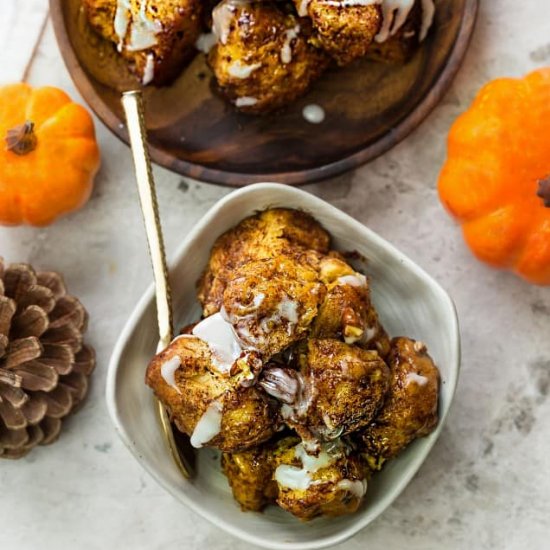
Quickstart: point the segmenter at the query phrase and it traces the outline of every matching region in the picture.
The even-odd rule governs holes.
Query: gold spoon
[[[164,244],[154,181],[149,154],[146,144],[147,140],[142,95],[138,90],[123,92],[122,102],[125,113],[135,169],[136,180],[147,237],[154,276],[159,336],[158,352],[166,348],[173,339],[173,323],[171,293]],[[172,426],[165,408],[160,401],[156,400],[158,413],[163,432],[172,456],[183,476],[188,479],[194,475],[194,452],[189,439]]]

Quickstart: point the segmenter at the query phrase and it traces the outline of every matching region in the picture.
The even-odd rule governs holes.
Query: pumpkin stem
[[[544,206],[550,208],[550,176],[543,179],[538,181],[538,185],[539,187],[537,192],[537,196],[543,200]]]
[[[29,153],[35,149],[37,145],[37,139],[34,130],[34,123],[30,121],[26,121],[25,123],[12,129],[8,130],[5,139],[7,145],[7,149],[18,155],[24,155]]]

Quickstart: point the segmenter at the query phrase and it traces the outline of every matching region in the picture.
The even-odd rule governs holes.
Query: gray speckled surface
[[[478,548],[547,549],[550,517],[550,478],[547,458],[550,452],[550,289],[529,286],[508,274],[490,270],[475,261],[463,246],[459,233],[438,204],[434,183],[445,154],[445,136],[452,119],[467,106],[476,91],[485,80],[502,75],[516,76],[550,61],[550,42],[547,0],[493,0],[483,2],[473,43],[461,72],[440,106],[416,132],[390,153],[352,174],[307,188],[371,227],[407,253],[446,287],[458,305],[463,337],[463,369],[456,400],[444,433],[420,472],[392,507],[376,522],[340,548],[345,549],[402,549],[416,550]],[[9,261],[25,261],[64,272],[70,291],[79,296],[90,311],[89,340],[98,351],[98,364],[90,397],[83,411],[67,422],[61,439],[52,447],[38,449],[22,461],[0,463],[0,548],[8,550],[130,548],[138,549],[213,548],[232,550],[249,548],[179,505],[142,471],[115,435],[106,411],[104,388],[107,363],[117,335],[151,277],[128,151],[98,123],[98,133],[103,152],[103,167],[92,199],[86,209],[46,229],[0,229],[0,253]],[[172,252],[189,228],[227,190],[187,181],[164,170],[155,169],[168,250]],[[58,54],[49,24],[31,66],[30,82],[56,84],[77,95]]]

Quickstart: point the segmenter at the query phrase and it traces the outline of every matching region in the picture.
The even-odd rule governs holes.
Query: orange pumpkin
[[[0,223],[6,225],[27,224],[41,226],[53,222],[58,216],[82,207],[90,196],[94,177],[99,167],[100,159],[92,118],[84,108],[76,104],[61,90],[51,87],[34,89],[23,83],[0,87],[0,139],[4,137],[4,144],[0,144]]]
[[[550,68],[542,68],[521,79],[498,79],[487,84],[480,92],[470,108],[458,118],[451,129],[448,140],[448,158],[439,178],[440,198],[447,209],[461,224],[466,242],[478,259],[496,267],[510,269],[532,283],[550,285]]]

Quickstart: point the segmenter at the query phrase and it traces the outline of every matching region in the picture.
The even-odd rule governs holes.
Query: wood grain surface
[[[390,65],[363,60],[345,68],[330,69],[316,84],[309,94],[281,112],[259,117],[241,114],[215,93],[211,74],[202,55],[198,55],[170,87],[144,89],[151,157],[154,161],[178,173],[197,179],[232,186],[241,186],[260,181],[276,181],[291,184],[301,184],[335,176],[369,161],[388,150],[408,135],[439,102],[457,71],[467,48],[476,19],[478,0],[438,0],[435,24],[428,38],[410,62],[403,66]],[[86,101],[109,128],[124,141],[128,142],[120,100],[121,92],[138,86],[111,43],[102,40],[88,25],[78,0],[50,0],[50,9],[59,46],[72,77]],[[327,115],[322,125],[309,124],[302,116],[303,107],[312,103],[322,105]]]

